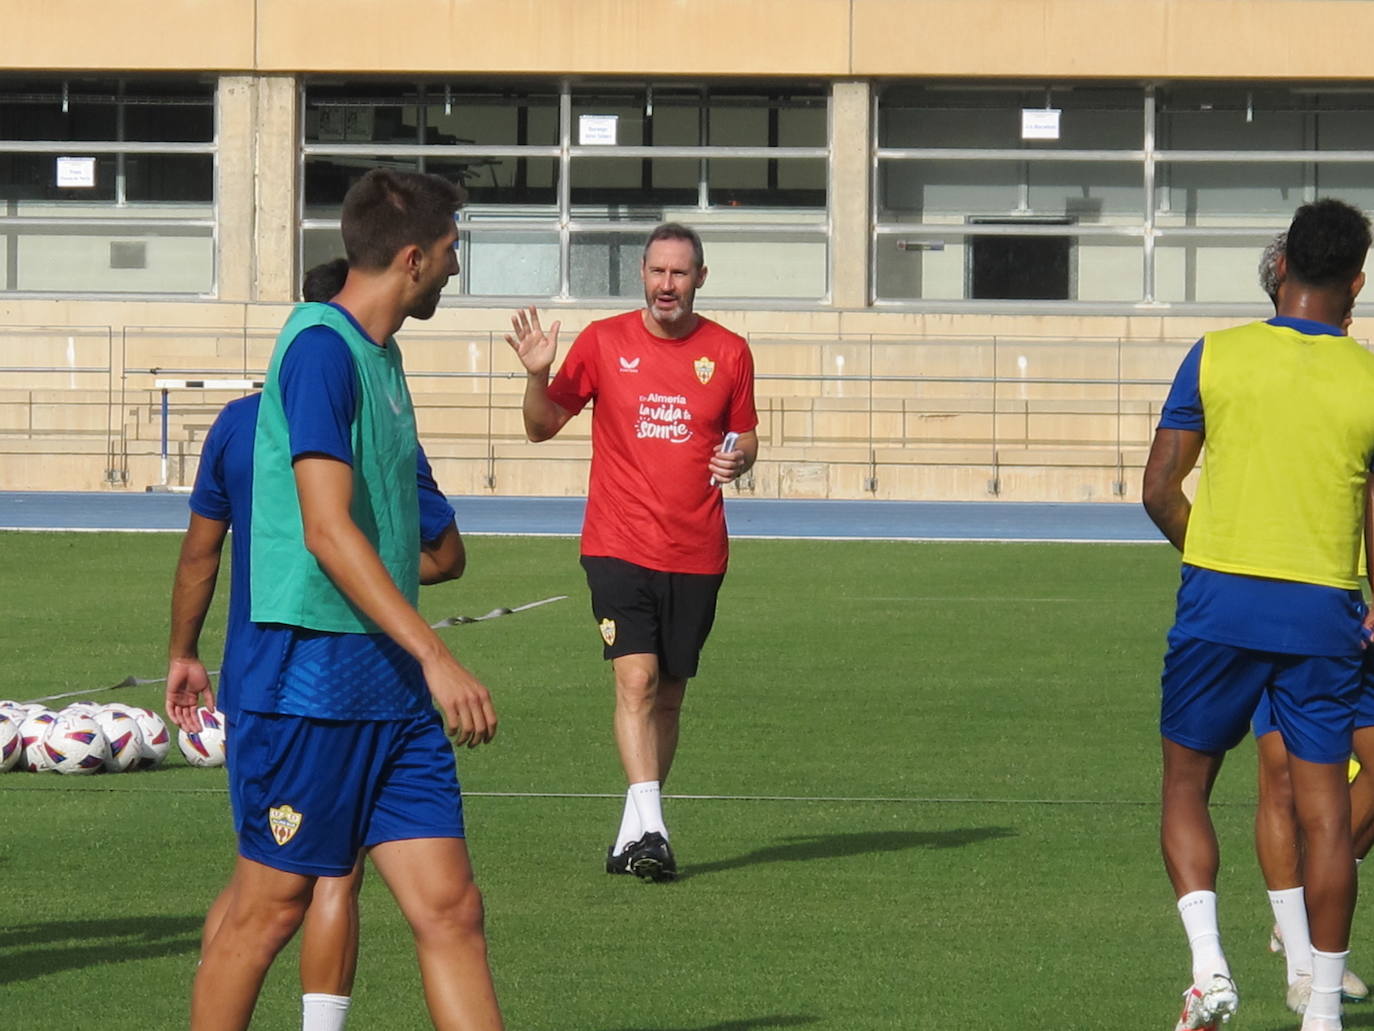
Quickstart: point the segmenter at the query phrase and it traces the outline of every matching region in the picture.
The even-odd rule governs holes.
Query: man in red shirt
[[[728,545],[720,487],[748,471],[758,450],[752,357],[744,338],[693,312],[694,295],[708,277],[699,236],[687,226],[668,222],[650,233],[642,260],[646,307],[590,324],[579,334],[557,376],[550,382],[560,322],[544,333],[534,307],[513,316],[515,335],[506,337],[528,372],[523,408],[527,437],[536,442],[551,438],[593,398],[593,452],[581,551],[605,658],[612,662],[616,685],[615,736],[629,786],[619,833],[607,853],[606,871],[658,881],[672,879],[677,872],[661,810],[660,793],[675,754],[683,696],[713,622],[717,595],[726,569]]]

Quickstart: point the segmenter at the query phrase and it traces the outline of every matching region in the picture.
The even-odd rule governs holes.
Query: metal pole
[[[165,386],[161,392],[161,485],[164,487],[168,486],[169,426],[169,415],[168,390]]]

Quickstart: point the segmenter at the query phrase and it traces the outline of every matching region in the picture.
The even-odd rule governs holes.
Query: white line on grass
[[[667,800],[689,801],[815,803],[938,805],[1128,806],[1132,807],[1159,806],[1158,799],[1084,799],[870,796],[734,795],[670,794],[662,796]],[[462,791],[465,798],[622,800],[624,793],[594,793],[539,791],[521,792],[482,791]],[[225,795],[228,787],[159,787],[138,788],[113,786],[98,788],[84,786],[79,789],[74,783],[71,790],[100,790],[105,792],[202,794]],[[12,784],[8,777],[5,783],[8,790],[64,790],[56,787],[42,788],[20,784]],[[1213,801],[1214,806],[1244,805],[1253,807],[1253,803],[1230,803]]]

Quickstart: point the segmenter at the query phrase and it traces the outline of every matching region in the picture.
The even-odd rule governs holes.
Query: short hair
[[[341,227],[347,261],[351,268],[380,269],[387,267],[402,248],[411,245],[428,248],[452,229],[455,214],[466,200],[466,193],[460,185],[435,175],[387,169],[373,169],[351,186],[342,202]]]
[[[1309,286],[1318,288],[1340,286],[1350,283],[1361,271],[1371,243],[1370,221],[1359,210],[1344,202],[1331,198],[1324,198],[1299,207],[1287,232],[1285,251],[1289,277]]]
[[[1259,284],[1266,295],[1276,303],[1278,290],[1281,283],[1278,267],[1278,259],[1285,254],[1287,231],[1279,233],[1265,248],[1258,267]]]
[[[658,226],[650,233],[645,243],[642,261],[646,261],[650,246],[655,242],[662,240],[681,240],[691,244],[695,266],[698,270],[704,267],[704,252],[701,238],[695,230],[681,223],[669,222]]]
[[[302,285],[302,299],[307,302],[328,302],[341,291],[346,280],[349,266],[347,258],[339,257],[332,260],[313,267],[304,274]]]

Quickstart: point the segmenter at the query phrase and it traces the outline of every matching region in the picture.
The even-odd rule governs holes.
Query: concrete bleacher
[[[1166,385],[1186,341],[981,339],[895,340],[770,336],[750,341],[756,357],[761,458],[749,477],[730,490],[767,497],[916,499],[1137,500],[1140,474]],[[219,408],[243,390],[173,390],[168,393],[166,479],[162,469],[162,379],[260,377],[273,341],[269,330],[124,327],[118,335],[91,330],[81,372],[63,371],[52,363],[72,358],[71,344],[40,333],[28,360],[33,370],[9,366],[0,395],[0,489],[134,489],[187,486],[193,481],[201,444]],[[555,440],[536,445],[525,440],[520,409],[523,379],[497,333],[474,335],[420,334],[404,343],[420,434],[443,486],[452,493],[575,495],[585,494],[591,419],[577,418]]]

